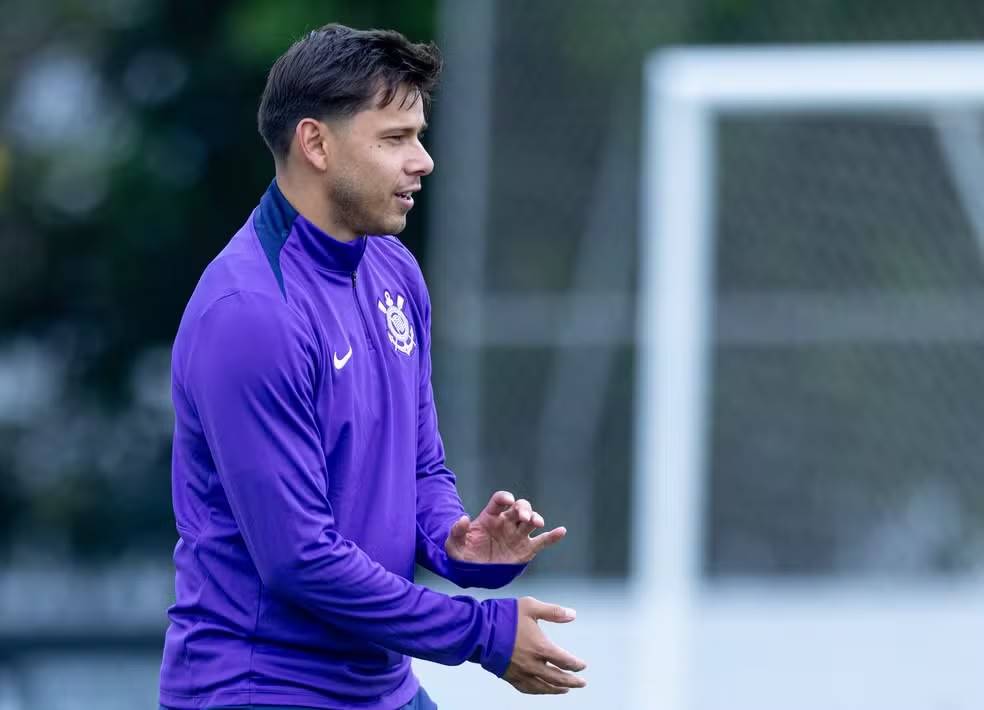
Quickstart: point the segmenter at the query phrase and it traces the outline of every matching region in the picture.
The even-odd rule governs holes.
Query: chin
[[[385,224],[383,231],[379,232],[381,234],[397,235],[405,229],[407,221],[404,217],[400,219],[395,219]]]
[[[370,220],[364,220],[364,228],[354,230],[358,233],[373,235],[396,235],[403,231],[406,226],[407,220],[405,216],[394,216],[387,219],[385,218],[378,222],[370,222]]]

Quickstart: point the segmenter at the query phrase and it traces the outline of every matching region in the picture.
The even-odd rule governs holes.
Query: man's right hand
[[[566,623],[574,620],[574,612],[559,606],[542,602],[532,597],[523,597],[518,600],[518,623],[515,643],[510,665],[502,677],[521,692],[529,694],[565,694],[572,688],[585,687],[586,681],[568,671],[580,671],[586,668],[586,664],[571,654],[552,643],[541,630],[536,622],[540,619],[558,623]]]

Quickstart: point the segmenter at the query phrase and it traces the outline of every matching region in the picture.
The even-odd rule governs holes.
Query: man
[[[425,108],[442,66],[435,46],[412,44],[396,32],[364,32],[330,24],[295,43],[272,67],[259,109],[259,130],[274,156],[277,176],[246,223],[205,271],[188,304],[173,347],[172,388],[175,410],[172,492],[179,541],[175,549],[176,602],[169,610],[159,698],[165,708],[280,707],[392,709],[434,707],[411,670],[409,656],[451,665],[474,661],[524,692],[557,694],[582,685],[583,662],[548,641],[536,620],[571,621],[574,612],[530,598],[486,600],[440,594],[412,582],[415,561],[461,586],[500,587],[514,579],[538,552],[564,537],[564,527],[531,537],[545,523],[526,501],[498,491],[475,521],[465,515],[439,436],[431,383],[430,303],[419,268],[410,253],[391,235],[401,231],[432,160],[421,144]]]

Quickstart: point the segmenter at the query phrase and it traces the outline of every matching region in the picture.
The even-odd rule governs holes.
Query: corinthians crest
[[[403,296],[398,294],[395,301],[389,291],[384,291],[384,300],[377,300],[379,310],[385,314],[389,339],[397,351],[409,356],[414,348],[414,332],[411,324],[402,310],[405,300]]]

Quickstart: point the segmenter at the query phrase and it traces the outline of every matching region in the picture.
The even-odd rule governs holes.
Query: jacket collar
[[[341,242],[322,230],[297,211],[285,197],[274,178],[260,202],[255,224],[259,229],[271,232],[267,239],[271,238],[283,245],[293,233],[295,237],[294,242],[302,253],[320,268],[332,271],[355,272],[367,247],[367,237],[363,236],[350,242]],[[260,234],[261,242],[264,241],[264,235]]]

